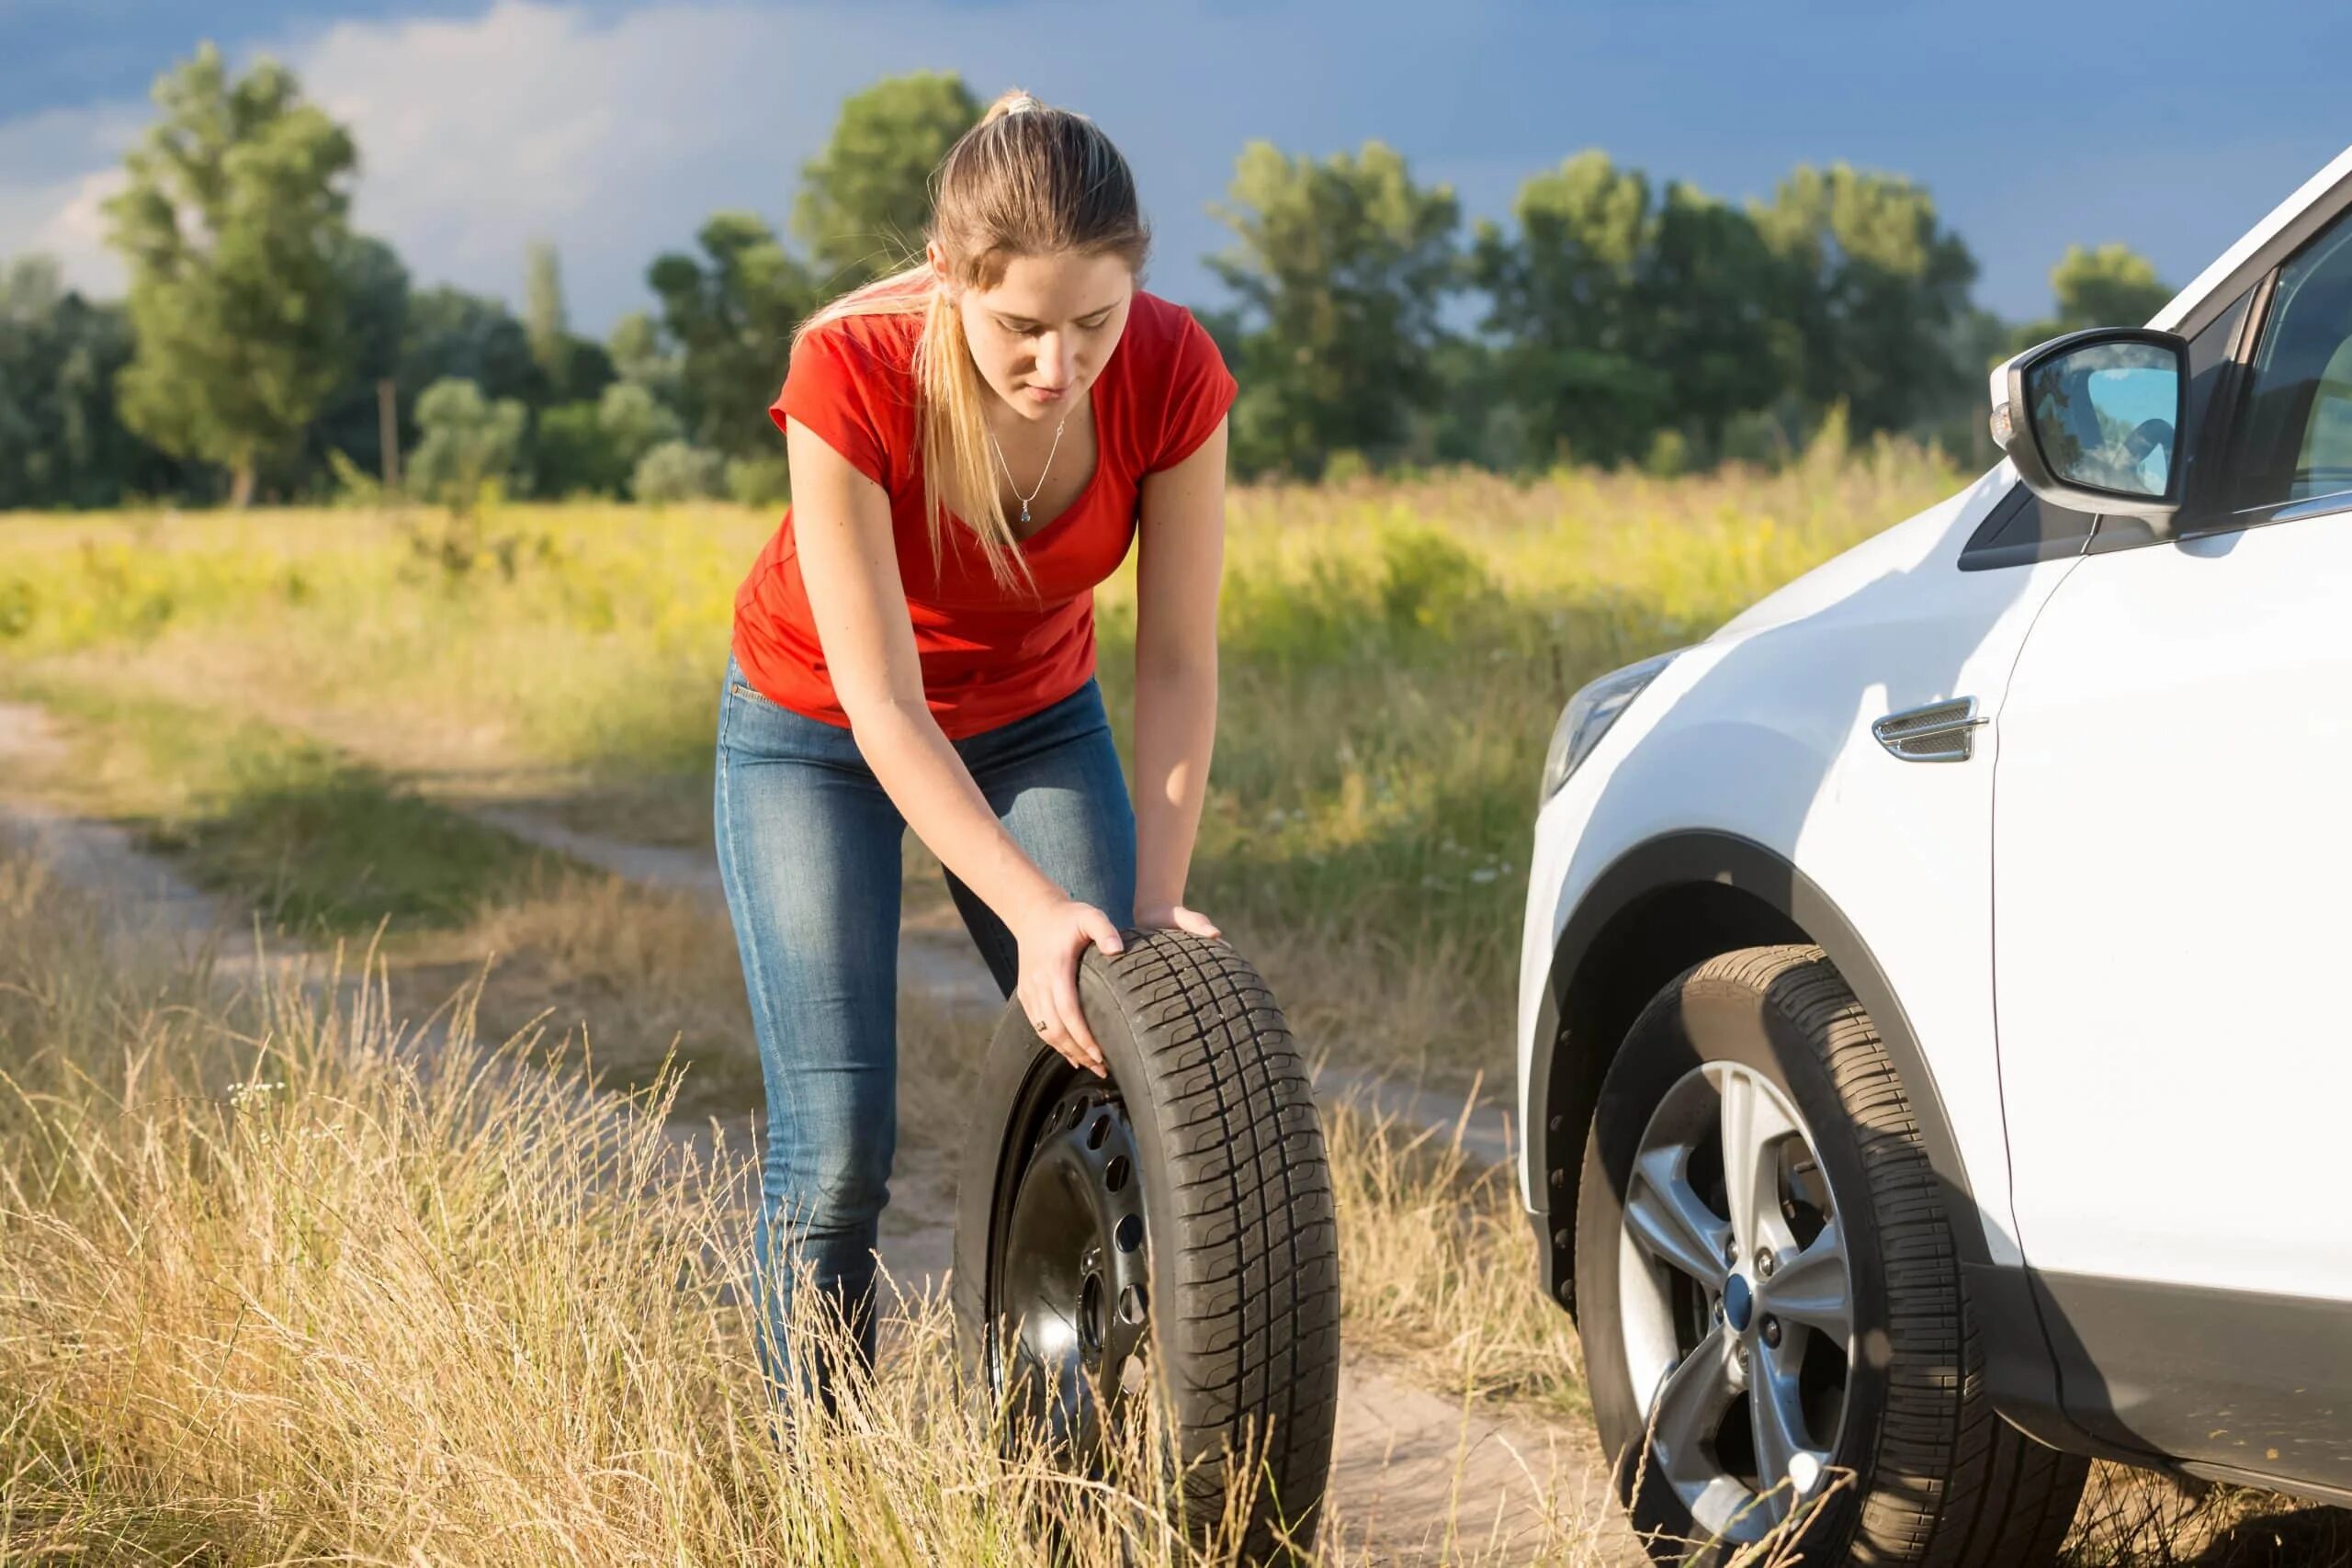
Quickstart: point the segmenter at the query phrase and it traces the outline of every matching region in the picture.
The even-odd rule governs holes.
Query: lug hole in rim
[[[1144,1224],[1140,1214],[1129,1213],[1122,1218],[1115,1228],[1114,1238],[1120,1252],[1132,1254],[1139,1248],[1144,1239]]]
[[[1096,1118],[1089,1129],[1086,1144],[1089,1150],[1100,1150],[1107,1138],[1112,1119],[1106,1111]]]
[[[1119,1298],[1118,1314],[1121,1322],[1129,1326],[1139,1326],[1144,1321],[1147,1309],[1147,1298],[1143,1285],[1132,1283],[1124,1288]]]
[[[1118,1193],[1125,1188],[1130,1173],[1129,1162],[1125,1156],[1114,1156],[1109,1162],[1104,1174],[1104,1186],[1109,1192]]]
[[[1103,1286],[1101,1275],[1090,1273],[1082,1285],[1079,1325],[1082,1348],[1089,1359],[1100,1355],[1103,1342]]]

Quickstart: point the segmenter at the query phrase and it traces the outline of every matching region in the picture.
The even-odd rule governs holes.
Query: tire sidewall
[[[1631,1383],[1621,1323],[1619,1252],[1625,1186],[1650,1117],[1671,1087],[1702,1064],[1726,1061],[1756,1071],[1786,1095],[1798,1111],[1832,1189],[1848,1259],[1856,1348],[1849,1372],[1846,1410],[1831,1468],[1854,1472],[1854,1480],[1827,1497],[1801,1534],[1804,1550],[1835,1562],[1854,1532],[1870,1483],[1888,1392],[1888,1300],[1878,1224],[1859,1141],[1826,1065],[1823,1043],[1771,999],[1770,991],[1804,968],[1776,967],[1765,991],[1702,965],[1672,981],[1638,1016],[1604,1078],[1585,1150],[1578,1202],[1577,1269],[1579,1324],[1595,1423],[1636,1528],[1691,1540],[1698,1532],[1690,1515],[1654,1465],[1645,1467],[1640,1496],[1631,1495],[1644,1444],[1647,1416]],[[1689,1559],[1693,1564],[1715,1561],[1703,1552]]]

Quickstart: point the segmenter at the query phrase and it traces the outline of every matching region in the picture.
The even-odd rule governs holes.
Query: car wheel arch
[[[1943,1193],[1955,1243],[1964,1262],[1984,1263],[1988,1255],[1980,1214],[1930,1071],[1899,1001],[1860,933],[1811,879],[1771,848],[1736,834],[1692,829],[1650,838],[1621,855],[1595,878],[1562,929],[1539,1000],[1527,1090],[1527,1169],[1546,1292],[1573,1314],[1577,1176],[1601,1080],[1634,1017],[1665,983],[1696,964],[1734,949],[1800,942],[1820,946],[1871,1015],[1911,1099],[1924,1149]]]

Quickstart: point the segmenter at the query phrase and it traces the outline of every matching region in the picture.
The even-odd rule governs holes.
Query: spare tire
[[[1272,995],[1251,965],[1226,943],[1167,929],[1125,931],[1122,953],[1086,950],[1078,975],[1081,1006],[1104,1057],[1108,1078],[1077,1069],[1036,1038],[1017,1001],[1002,1014],[982,1069],[958,1195],[953,1295],[967,1365],[984,1393],[1028,1428],[1007,1440],[1034,1439],[1037,1422],[1065,1463],[1092,1469],[1105,1435],[1141,1409],[1133,1401],[1147,1388],[1164,1403],[1165,1461],[1174,1468],[1185,1520],[1197,1531],[1219,1523],[1231,1483],[1248,1512],[1239,1545],[1246,1561],[1280,1560],[1310,1545],[1332,1455],[1340,1357],[1337,1234],[1324,1140],[1306,1071]]]

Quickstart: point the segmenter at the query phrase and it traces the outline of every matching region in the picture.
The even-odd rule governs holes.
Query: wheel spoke
[[[1651,1434],[1666,1475],[1678,1481],[1704,1482],[1716,1472],[1715,1461],[1706,1452],[1738,1393],[1732,1359],[1732,1337],[1718,1325],[1662,1379],[1654,1401]]]
[[[1792,1461],[1801,1453],[1812,1453],[1815,1462],[1806,1467],[1806,1479],[1819,1474],[1820,1462],[1827,1457],[1808,1450],[1797,1378],[1777,1366],[1774,1358],[1761,1354],[1750,1357],[1749,1408],[1759,1481],[1771,1516],[1776,1521],[1786,1517],[1797,1500],[1798,1488],[1791,1480]]]
[[[1724,1246],[1732,1232],[1728,1224],[1712,1211],[1686,1178],[1687,1149],[1669,1147],[1645,1154],[1636,1164],[1625,1211],[1625,1224],[1637,1243],[1655,1258],[1687,1275],[1711,1292],[1720,1292],[1725,1274]]]
[[[1759,1309],[1787,1323],[1800,1324],[1825,1335],[1842,1348],[1850,1347],[1851,1315],[1846,1260],[1839,1226],[1833,1219],[1797,1257],[1781,1265],[1773,1276],[1758,1282]]]
[[[1721,1141],[1730,1225],[1742,1258],[1752,1258],[1759,1247],[1772,1246],[1783,1228],[1779,1220],[1779,1176],[1775,1145],[1796,1130],[1771,1097],[1747,1072],[1732,1071],[1719,1077]]]

